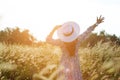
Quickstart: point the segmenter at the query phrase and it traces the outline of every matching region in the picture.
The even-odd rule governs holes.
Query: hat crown
[[[60,39],[61,40],[65,42],[71,42],[77,38],[79,34],[80,29],[78,24],[74,22],[67,22],[63,24],[57,31],[58,36]]]
[[[73,31],[74,31],[72,25],[66,25],[63,29],[63,33],[65,36],[69,36],[72,35]]]

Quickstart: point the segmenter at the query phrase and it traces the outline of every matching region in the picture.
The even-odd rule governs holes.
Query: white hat
[[[79,34],[80,30],[79,25],[77,23],[73,22],[68,22],[64,23],[57,31],[57,34],[61,41],[67,42],[71,42],[77,38]]]

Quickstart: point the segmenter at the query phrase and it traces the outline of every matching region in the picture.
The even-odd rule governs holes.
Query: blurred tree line
[[[5,28],[4,30],[0,30],[0,42],[3,42],[7,44],[16,44],[31,45],[39,46],[44,43],[46,42],[38,41],[37,41],[35,37],[28,32],[30,31],[26,29],[22,31],[21,32],[20,28],[16,27],[17,28],[7,28],[9,27]],[[91,33],[90,37],[83,42],[82,41],[81,47],[85,47],[88,46],[93,47],[97,42],[102,41],[102,43],[110,41],[113,45],[114,44],[120,45],[120,37],[118,37],[114,34],[115,35],[111,35],[104,32],[106,31],[101,31],[99,34],[95,33]]]
[[[101,41],[103,43],[107,42],[111,42],[111,45],[117,44],[116,45],[120,46],[120,37],[118,37],[114,34],[112,35],[108,34],[104,31],[102,31],[98,34],[99,33],[91,33],[90,37],[88,38],[83,42],[82,41],[81,47],[87,47],[85,46],[93,47],[97,42]]]
[[[9,27],[5,28],[4,30],[0,30],[0,42],[2,42],[8,44],[17,44],[30,45],[36,44],[36,40],[34,36],[33,36],[28,32],[30,31],[26,29],[22,31],[21,32],[20,28],[16,27],[17,28],[7,28]],[[38,41],[38,43],[39,43],[39,42]]]

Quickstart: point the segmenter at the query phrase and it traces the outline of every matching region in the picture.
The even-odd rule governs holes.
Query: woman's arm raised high
[[[79,34],[78,40],[78,44],[79,44],[90,36],[91,32],[101,23],[104,22],[104,17],[100,16],[99,19],[97,16],[97,19],[95,23],[91,26],[83,33],[80,35]]]

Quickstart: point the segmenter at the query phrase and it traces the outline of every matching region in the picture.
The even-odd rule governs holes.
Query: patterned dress
[[[53,28],[53,31],[49,34],[47,38],[47,42],[61,47],[63,53],[62,54],[61,60],[60,62],[60,66],[63,66],[63,71],[62,69],[58,75],[57,80],[82,80],[82,74],[81,76],[80,66],[78,52],[79,47],[81,43],[82,42],[87,38],[89,37],[91,33],[97,25],[95,24],[91,26],[83,33],[84,34],[79,35],[77,39],[71,42],[64,42],[58,39],[59,40],[56,40],[52,39],[52,36],[55,30]]]
[[[62,47],[61,46],[63,54],[62,55],[61,59],[60,66],[63,66],[63,70],[59,73],[58,78],[63,77],[62,80],[82,80],[82,78],[80,70],[80,66],[78,54],[77,44],[77,40],[74,41],[69,43],[64,43]]]

